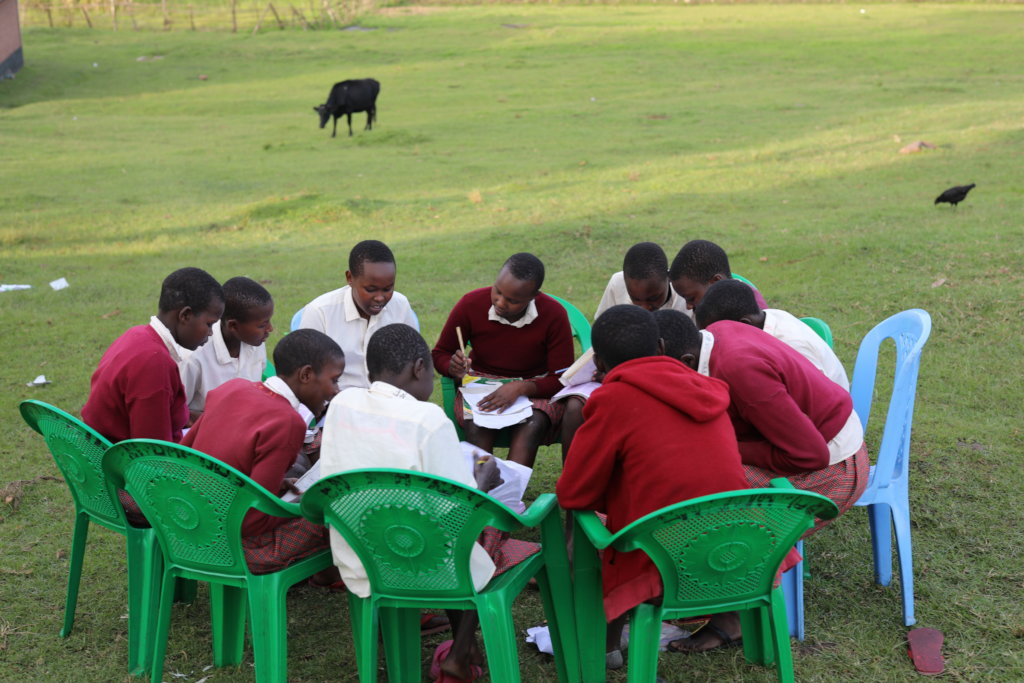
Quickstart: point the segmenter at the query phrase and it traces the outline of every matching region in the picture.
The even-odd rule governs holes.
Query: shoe
[[[606,668],[612,670],[621,669],[624,664],[624,660],[622,652],[619,648],[608,652],[606,652]]]

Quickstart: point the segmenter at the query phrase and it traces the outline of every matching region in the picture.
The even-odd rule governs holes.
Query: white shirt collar
[[[343,297],[343,303],[345,315],[345,319],[348,323],[361,317],[360,312],[354,301],[354,293],[350,285],[347,291]]]
[[[407,392],[389,383],[381,381],[375,381],[371,383],[368,391],[371,393],[396,398],[414,400],[418,400]]]
[[[221,364],[228,364],[237,359],[232,358],[224,340],[221,326],[223,321],[219,319],[214,325],[211,339],[208,343],[212,343],[217,362]]]
[[[287,399],[292,408],[298,411],[301,403],[287,383],[280,377],[275,375],[266,379],[263,383],[269,390]]]
[[[496,311],[492,304],[488,312],[488,320],[498,322],[505,325],[509,325],[517,328],[521,328],[533,322],[538,316],[537,308],[535,303],[535,299],[531,299],[522,317],[513,322],[501,317]]]
[[[707,330],[701,330],[702,341],[700,355],[698,361],[698,366],[697,370],[701,375],[710,376],[709,363],[715,340],[713,334]]]
[[[151,316],[149,324],[157,333],[173,359],[179,366],[187,361],[192,352],[177,344],[169,328],[156,316]]]

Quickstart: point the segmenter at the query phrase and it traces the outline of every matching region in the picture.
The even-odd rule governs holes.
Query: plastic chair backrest
[[[202,574],[243,577],[248,573],[241,542],[241,526],[246,513],[252,508],[280,516],[299,516],[298,505],[285,503],[239,471],[204,453],[173,443],[147,439],[121,441],[111,448],[104,457],[104,468],[112,482],[130,493],[155,531],[169,563]]]
[[[834,339],[829,325],[824,320],[814,317],[801,317],[800,320],[809,326],[820,338],[826,342],[829,347],[834,349]]]
[[[290,327],[290,331],[295,331],[300,329],[301,322],[305,307],[304,305],[294,314],[291,320]]]
[[[547,295],[559,302],[567,312],[573,336],[579,343],[581,347],[581,351],[587,351],[591,346],[591,326],[589,321],[585,315],[576,307],[571,303],[562,298],[555,295]]]
[[[390,469],[362,469],[336,474],[320,480],[304,493],[301,503],[303,514],[313,522],[328,524],[345,538],[365,567],[373,593],[393,596],[470,597],[475,594],[470,569],[470,554],[479,535],[487,524],[510,532],[522,526],[514,513],[503,505],[476,490],[445,478],[406,470]]]
[[[746,284],[752,288],[756,290],[758,289],[752,282],[743,276],[737,273],[733,272],[731,274],[731,278],[742,282]]]
[[[829,520],[839,514],[836,505],[826,497],[810,492],[791,489],[754,489],[709,495],[664,508],[640,519],[619,532],[612,545],[620,551],[643,550],[659,569],[664,587],[663,605],[667,609],[722,608],[723,604],[744,602],[766,596],[771,592],[777,571],[786,555],[806,529],[813,525],[815,516]]]
[[[69,489],[78,509],[84,511],[97,523],[122,533],[128,525],[123,509],[116,498],[116,490],[109,485],[102,467],[103,456],[111,446],[111,442],[77,418],[49,404],[35,400],[25,400],[19,406],[21,414],[30,427],[42,435]]]
[[[851,385],[851,394],[854,408],[866,431],[869,422],[877,373],[879,349],[886,339],[893,339],[896,349],[894,379],[880,448],[872,481],[872,486],[884,488],[892,478],[907,470],[912,421],[921,352],[930,335],[931,325],[930,315],[922,309],[910,309],[894,315],[875,326],[863,339],[858,350]]]

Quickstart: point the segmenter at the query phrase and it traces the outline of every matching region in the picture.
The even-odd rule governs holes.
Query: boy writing
[[[608,530],[616,532],[644,515],[690,498],[746,487],[735,436],[727,411],[730,393],[724,382],[703,376],[662,353],[658,327],[651,313],[637,306],[621,305],[610,308],[598,318],[591,332],[597,368],[606,373],[601,387],[594,391],[584,409],[585,421],[578,431],[556,487],[559,504],[566,510],[594,510],[606,513]],[[607,647],[611,664],[626,613],[640,603],[662,595],[661,577],[650,559],[641,551],[622,553],[605,549],[602,570],[605,614],[609,622]]]
[[[181,444],[208,454],[239,470],[272,493],[283,494],[292,488],[284,477],[302,447],[307,425],[298,411],[300,404],[315,414],[322,413],[329,400],[338,392],[337,384],[345,365],[344,353],[332,339],[314,330],[298,330],[283,337],[274,350],[273,358],[278,374],[262,382],[238,378],[230,380],[208,394],[204,412],[184,437]],[[303,518],[280,518],[250,509],[242,525],[243,545],[247,563],[254,575],[276,571],[327,546],[326,529]],[[337,575],[332,571],[331,576],[315,577],[314,583],[330,585]]]
[[[495,461],[489,457],[480,458],[472,473],[465,463],[454,427],[441,408],[427,401],[433,389],[433,370],[429,347],[416,330],[404,324],[393,324],[381,328],[373,334],[367,347],[367,363],[371,385],[342,392],[331,402],[325,421],[321,457],[321,472],[323,476],[359,468],[397,468],[438,475],[487,492],[501,483]],[[491,578],[537,550],[537,545],[507,540],[500,546],[490,538],[490,553],[478,544],[472,551],[470,570],[477,590],[482,589]],[[455,629],[455,641],[441,665],[441,670],[460,679],[472,680],[473,659],[480,655],[475,649],[476,613],[450,613],[449,617]],[[335,562],[348,589],[360,597],[369,597],[371,589],[366,571],[358,557],[341,535],[332,528],[330,535]]]
[[[526,421],[510,427],[512,431],[508,459],[529,467],[533,466],[539,445],[553,441],[564,408],[547,400],[561,388],[556,372],[572,364],[574,353],[570,325],[564,307],[540,291],[544,278],[544,265],[534,254],[518,253],[510,257],[502,266],[493,285],[471,291],[462,297],[451,312],[432,353],[434,364],[440,374],[460,380],[468,374],[493,378],[515,378],[481,400],[478,405],[483,412],[502,411],[521,397],[530,398],[533,409]],[[488,452],[492,451],[497,430],[480,427],[463,415],[461,389],[455,401],[456,416],[465,431],[467,441]],[[457,329],[461,331],[466,344],[473,344],[468,358],[464,357]]]
[[[273,330],[271,320],[275,306],[270,294],[262,285],[246,277],[234,277],[225,282],[222,287],[225,300],[224,312],[221,320],[214,324],[210,342],[202,346],[181,366],[181,375],[192,421],[196,420],[203,410],[207,393],[231,379],[240,378],[255,381],[261,378],[267,363],[265,341]]]
[[[367,239],[355,245],[349,254],[348,269],[345,273],[346,286],[319,296],[305,307],[299,327],[321,331],[335,340],[345,353],[346,367],[339,385],[340,389],[369,386],[365,360],[366,346],[374,331],[390,323],[403,323],[418,329],[418,321],[406,297],[395,291],[396,267],[394,254],[383,242]]]
[[[89,396],[82,410],[82,420],[113,442],[134,438],[149,438],[178,442],[189,416],[179,369],[185,351],[193,351],[208,339],[224,308],[224,296],[219,282],[199,268],[182,268],[172,273],[163,281],[159,302],[159,313],[151,318],[149,324],[130,328],[107,349],[92,377]]]
[[[673,260],[669,273],[673,288],[686,302],[688,308],[693,310],[700,301],[708,287],[716,282],[733,278],[726,253],[719,245],[706,240],[692,240],[684,245]],[[754,289],[755,297],[760,308],[768,308],[759,291]]]

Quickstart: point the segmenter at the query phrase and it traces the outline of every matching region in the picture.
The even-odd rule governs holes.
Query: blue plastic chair
[[[892,579],[892,529],[894,527],[899,558],[904,624],[908,626],[915,624],[909,496],[909,464],[911,432],[921,352],[930,334],[931,318],[925,310],[911,309],[894,315],[877,325],[866,335],[859,348],[851,384],[851,394],[855,410],[866,430],[869,423],[877,371],[879,348],[886,339],[892,339],[896,347],[895,373],[881,443],[875,465],[871,467],[868,486],[856,505],[868,507],[876,582],[887,587]]]

